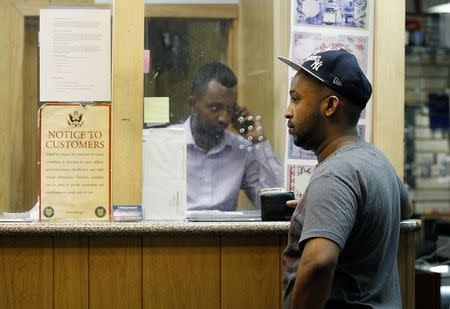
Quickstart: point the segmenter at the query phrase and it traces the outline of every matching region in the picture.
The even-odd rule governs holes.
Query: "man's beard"
[[[318,141],[321,138],[318,138],[320,133],[319,122],[317,115],[312,116],[308,122],[298,129],[295,128],[292,137],[293,137],[293,141],[295,145],[304,149],[307,150],[315,151],[318,146],[319,146]]]
[[[213,146],[215,146],[219,144],[223,141],[225,133],[226,128],[227,127],[222,124],[218,124],[214,126],[209,126],[203,123],[203,121],[197,117],[197,120],[196,118],[198,133],[199,133],[197,137],[201,139],[201,141],[196,140],[199,143],[208,145]]]
[[[202,138],[204,138],[205,142],[210,145],[214,145],[214,146],[219,144],[223,141],[226,127],[225,129],[223,126],[217,127],[211,127],[207,128],[207,127],[200,126],[201,134]]]

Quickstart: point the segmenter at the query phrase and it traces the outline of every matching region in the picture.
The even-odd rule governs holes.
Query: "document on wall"
[[[109,220],[110,214],[110,105],[106,104],[89,105],[69,104],[55,104],[45,104],[39,111],[40,119],[39,182],[40,220]]]
[[[110,10],[102,9],[41,9],[40,14],[40,31],[39,36],[40,58],[40,101],[49,102],[62,102],[111,101],[111,15]]]

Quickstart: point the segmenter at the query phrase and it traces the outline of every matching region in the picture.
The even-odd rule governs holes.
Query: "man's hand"
[[[299,200],[289,200],[287,201],[286,202],[286,206],[292,208],[296,208],[299,202]]]

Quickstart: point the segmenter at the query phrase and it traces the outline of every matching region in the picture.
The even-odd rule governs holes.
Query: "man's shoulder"
[[[359,170],[364,169],[366,157],[366,153],[372,149],[371,145],[364,141],[361,141],[351,146],[339,151],[333,156],[317,166],[312,179],[321,178],[329,178],[325,176],[329,176],[341,178],[348,178],[354,179]]]

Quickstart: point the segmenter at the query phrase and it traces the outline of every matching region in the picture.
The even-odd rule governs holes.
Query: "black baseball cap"
[[[314,53],[305,60],[301,65],[283,57],[277,57],[281,60],[297,71],[302,70],[345,97],[351,102],[359,106],[364,109],[372,93],[372,86],[362,71],[355,56],[351,53],[343,49],[337,50],[330,50]]]

